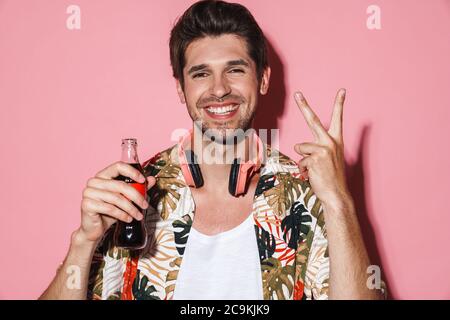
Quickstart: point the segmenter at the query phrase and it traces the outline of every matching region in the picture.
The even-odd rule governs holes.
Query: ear
[[[186,100],[183,89],[179,80],[177,78],[176,80],[176,87],[179,98],[181,103],[184,104],[186,103]]]
[[[265,68],[263,72],[260,87],[260,91],[261,95],[265,95],[268,91],[270,79],[271,72],[271,68],[269,66]]]

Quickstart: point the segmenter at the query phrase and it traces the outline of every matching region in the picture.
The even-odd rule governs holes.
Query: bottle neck
[[[139,161],[137,151],[137,147],[136,145],[128,144],[122,144],[122,150],[121,161],[127,163],[139,163]]]

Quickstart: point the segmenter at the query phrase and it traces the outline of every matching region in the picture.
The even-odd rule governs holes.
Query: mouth
[[[215,105],[211,105],[204,108],[205,111],[208,116],[214,119],[220,119],[220,120],[232,118],[238,111],[240,104],[234,103],[227,103],[229,104]]]

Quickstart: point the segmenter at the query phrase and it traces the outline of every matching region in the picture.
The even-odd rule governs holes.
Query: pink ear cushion
[[[187,184],[191,186],[195,187],[195,183],[192,175],[189,169],[189,168],[183,146],[184,141],[191,136],[191,132],[187,132],[189,133],[182,137],[181,137],[178,144],[178,155],[180,167]]]
[[[247,182],[247,172],[249,171],[243,172],[243,171],[241,166],[239,166],[238,174],[237,178],[237,182],[236,186],[235,195],[238,195],[244,193],[245,191],[246,186]]]
[[[257,156],[256,163],[252,163],[254,164],[246,169],[247,170],[243,169],[247,166],[240,165],[238,174],[237,178],[237,182],[236,186],[235,195],[238,195],[244,193],[249,179],[253,172],[257,171],[261,166],[262,157],[263,151],[263,144],[259,137],[258,137],[255,132],[254,137],[256,139],[258,152]],[[247,164],[249,163],[248,161]]]
[[[195,187],[195,183],[191,173],[189,169],[189,168],[188,164],[184,163],[180,163],[180,167],[182,171],[182,172],[187,184],[190,186]]]

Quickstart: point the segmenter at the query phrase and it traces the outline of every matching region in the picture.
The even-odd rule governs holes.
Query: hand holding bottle
[[[64,261],[59,268],[55,277],[39,299],[86,299],[87,295],[89,275],[92,265],[92,259],[100,241],[107,230],[116,222],[114,237],[117,246],[132,250],[143,248],[147,241],[147,233],[144,220],[148,205],[146,198],[147,190],[155,185],[156,181],[155,177],[144,177],[144,172],[139,162],[136,149],[137,145],[136,139],[122,139],[122,154],[121,161],[115,163],[98,172],[95,176],[89,179],[82,193],[81,210],[81,226],[72,233],[70,248]],[[69,274],[67,269],[77,265],[81,276],[79,288],[75,289],[67,287]]]
[[[129,223],[135,219],[139,221],[143,219],[143,214],[132,202],[144,210],[149,206],[142,194],[124,181],[114,180],[119,176],[124,176],[138,182],[143,183],[147,180],[147,188],[151,188],[155,183],[155,177],[149,177],[146,179],[140,171],[129,164],[119,161],[107,167],[96,174],[95,177],[89,179],[86,187],[83,191],[83,196],[81,204],[81,210],[82,214],[80,231],[84,236],[86,240],[93,241],[98,241],[109,228],[118,220]]]

